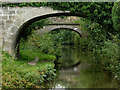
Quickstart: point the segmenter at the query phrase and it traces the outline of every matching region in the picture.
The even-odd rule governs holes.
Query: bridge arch
[[[48,26],[50,25],[46,26],[42,29],[40,30],[38,30],[39,35],[40,34],[49,33],[52,31],[55,31],[60,29],[71,30],[69,31],[74,31],[79,34],[80,37],[82,37],[83,31],[80,30],[79,26],[72,25],[74,26],[70,25],[62,25],[56,26],[52,25]]]
[[[9,36],[7,32],[7,36],[4,37],[5,41],[4,45],[3,50],[6,51],[14,52],[16,49],[17,44],[21,43],[20,42],[20,39],[21,37],[24,33],[27,27],[34,22],[36,22],[36,21],[50,17],[61,16],[72,16],[87,17],[81,14],[76,13],[72,13],[68,11],[64,11],[54,10],[52,8],[48,7],[21,7],[23,8],[19,8],[18,11],[18,12],[15,17],[13,20],[13,24],[10,27],[8,31],[9,31]],[[25,11],[23,12],[19,12],[22,9],[24,8]],[[19,53],[19,49],[17,49],[18,51]],[[73,28],[72,30],[74,30]]]

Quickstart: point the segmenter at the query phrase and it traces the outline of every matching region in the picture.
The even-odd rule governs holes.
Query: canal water
[[[60,67],[58,71],[57,72],[57,78],[56,78],[54,83],[53,88],[115,88],[117,87],[117,83],[113,78],[112,74],[109,72],[101,69],[99,65],[95,65],[93,62],[94,60],[93,56],[91,52],[83,52],[79,50],[79,49],[72,46],[63,46],[61,50],[62,54],[61,52],[61,58],[59,60],[60,63],[56,65]]]

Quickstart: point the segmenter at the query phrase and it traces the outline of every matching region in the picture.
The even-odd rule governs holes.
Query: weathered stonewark
[[[20,37],[19,37],[27,26],[27,24],[30,24],[38,20],[39,20],[50,17],[56,16],[60,15],[58,16],[65,14],[63,15],[67,14],[66,15],[70,14],[71,15],[69,11],[65,11],[53,10],[52,8],[48,7],[0,7],[0,20],[1,18],[0,25],[1,25],[0,28],[0,47],[2,46],[4,51],[9,52],[13,52],[15,49],[16,43],[18,43]],[[71,29],[80,33],[82,33],[79,28],[77,29],[76,29],[77,27],[73,25],[69,26],[65,25],[60,26],[61,25],[57,26],[53,26],[56,27],[63,28],[67,28]],[[47,28],[46,31],[49,30],[47,31],[51,30],[56,29],[52,27],[51,28]],[[76,14],[71,14],[74,16],[76,16]]]

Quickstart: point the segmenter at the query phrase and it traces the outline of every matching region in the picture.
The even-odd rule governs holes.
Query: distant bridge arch
[[[71,24],[66,25],[62,24],[64,25],[48,25],[43,28],[40,30],[38,30],[39,35],[40,34],[49,33],[49,32],[61,29],[65,29],[77,32],[80,36],[81,38],[83,36],[84,38],[84,31],[81,31],[80,29],[80,25],[73,25],[75,24],[71,25]]]

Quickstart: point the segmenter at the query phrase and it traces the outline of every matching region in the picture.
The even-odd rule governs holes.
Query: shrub
[[[52,81],[53,79],[54,77],[55,79],[56,74],[54,72],[55,70],[53,69],[53,65],[47,64],[49,65],[45,65],[45,68],[41,67],[41,65],[33,66],[31,68],[31,65],[29,65],[24,61],[19,61],[15,60],[10,56],[6,54],[3,54],[2,61],[2,87],[5,88],[43,88],[45,86],[46,82]]]
[[[120,1],[115,3],[114,4],[114,5],[112,9],[112,17],[114,29],[119,33],[120,33]]]

